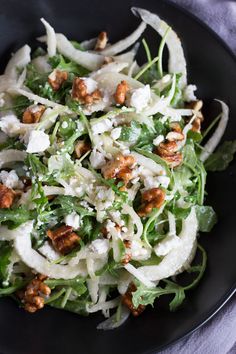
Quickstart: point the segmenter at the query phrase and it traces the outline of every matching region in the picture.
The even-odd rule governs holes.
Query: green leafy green
[[[7,278],[8,274],[8,266],[10,263],[10,258],[12,251],[12,247],[9,242],[5,241],[0,241],[0,280],[3,281]]]
[[[131,143],[135,143],[139,138],[141,132],[141,128],[139,123],[135,121],[132,121],[130,125],[131,126],[122,126],[121,134],[120,135],[119,140],[123,141],[127,141]]]
[[[20,207],[16,207],[9,209],[0,209],[0,224],[2,223],[7,225],[10,229],[12,229],[16,228],[23,223],[24,223],[29,220],[33,220],[35,216],[35,215],[34,211],[30,210],[29,210],[24,206],[18,206]]]
[[[198,221],[199,229],[199,231],[204,232],[210,232],[214,226],[217,222],[217,216],[214,210],[211,206],[196,206],[195,208]]]
[[[207,159],[205,163],[205,167],[207,171],[221,171],[225,170],[233,159],[236,152],[236,140],[232,141],[226,141],[219,147],[215,153],[211,154],[209,158]]]
[[[59,309],[63,309],[80,315],[87,316],[88,314],[86,307],[89,303],[88,299],[81,299],[83,300],[78,299],[72,301],[68,300],[64,306],[62,308],[62,300],[60,296],[59,298],[49,303],[50,306]]]
[[[80,205],[80,201],[77,197],[60,195],[51,201],[50,205],[51,207],[55,207],[55,212],[62,215],[66,215],[71,213],[74,211],[79,214],[82,218],[85,216],[93,216],[96,214],[92,211],[90,211]],[[62,214],[59,212],[57,212],[61,210]]]
[[[88,74],[89,72],[90,71],[80,65],[71,60],[67,59],[60,54],[58,54],[52,57],[48,60],[53,69],[56,69],[69,72],[70,73],[72,73],[78,76],[84,76]]]
[[[45,280],[45,284],[46,284],[52,289],[54,289],[59,286],[62,287],[69,287],[73,289],[79,295],[80,295],[84,294],[87,290],[86,286],[84,284],[85,280],[79,277],[75,277],[77,278],[69,279],[49,279]]]

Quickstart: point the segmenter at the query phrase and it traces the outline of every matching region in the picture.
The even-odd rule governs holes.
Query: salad
[[[26,44],[12,56],[0,81],[0,295],[13,297],[26,311],[33,313],[46,305],[84,315],[101,311],[107,319],[98,325],[99,330],[115,328],[124,323],[130,314],[137,316],[162,295],[169,295],[171,312],[181,305],[188,293],[202,278],[206,265],[206,252],[198,241],[198,232],[209,232],[216,222],[216,215],[212,207],[204,204],[207,171],[220,171],[228,166],[236,149],[236,141],[227,141],[215,151],[227,125],[229,109],[223,101],[216,100],[220,114],[209,123],[204,121],[202,110],[203,102],[195,96],[196,86],[187,83],[187,67],[181,42],[174,30],[156,15],[140,8],[132,8],[132,12],[142,20],[138,28],[126,38],[110,45],[106,32],[101,32],[97,37],[80,43],[56,32],[46,20],[41,19],[47,34],[39,38],[41,46],[34,51]],[[162,37],[154,57],[143,35],[148,25]],[[146,52],[146,61],[142,66],[135,58],[139,49]],[[168,50],[168,63],[163,63],[163,53]]]

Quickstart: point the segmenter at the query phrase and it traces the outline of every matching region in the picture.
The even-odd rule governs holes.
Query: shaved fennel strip
[[[152,282],[145,276],[138,270],[140,269],[135,268],[132,264],[128,263],[129,264],[124,265],[124,268],[131,274],[136,278],[142,283],[149,288],[154,287],[155,287],[155,284]]]
[[[205,150],[201,153],[200,158],[202,162],[206,161],[208,157],[212,154],[219,143],[226,129],[229,117],[229,109],[227,105],[222,101],[220,100],[215,100],[220,103],[222,107],[222,115],[218,125],[214,133],[210,139],[208,141],[203,148]]]
[[[45,27],[47,34],[47,50],[49,57],[52,57],[56,55],[56,48],[57,44],[55,31],[54,30],[52,26],[43,18],[41,18],[41,21]]]
[[[186,86],[187,82],[187,77],[186,62],[181,42],[176,33],[171,29],[166,39],[166,43],[169,51],[169,73],[181,73],[182,77],[180,79],[180,87],[182,88]],[[143,21],[152,27],[163,37],[165,34],[169,26],[155,14],[152,13],[146,10],[141,8],[133,7],[132,12],[136,15],[140,16]]]
[[[101,51],[101,54],[105,56],[113,56],[123,51],[129,47],[136,42],[141,35],[144,31],[146,27],[146,26],[145,22],[141,22],[141,23],[138,27],[134,32],[124,39],[119,41],[116,43],[108,47]]]

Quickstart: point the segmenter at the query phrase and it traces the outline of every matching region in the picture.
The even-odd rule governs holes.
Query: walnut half
[[[47,235],[51,240],[54,247],[57,251],[64,255],[69,253],[79,244],[80,238],[74,231],[73,233],[73,229],[71,226],[63,225],[62,226],[58,228],[55,230],[47,230]]]
[[[131,283],[128,288],[127,292],[123,295],[122,296],[122,303],[129,308],[132,314],[136,317],[140,315],[145,309],[145,306],[143,305],[139,305],[136,309],[134,306],[132,300],[133,295],[131,294],[137,290],[136,286],[132,283]]]
[[[142,195],[142,204],[138,212],[138,214],[140,217],[144,217],[148,215],[153,209],[154,208],[159,208],[163,205],[165,198],[165,193],[162,189],[158,188],[153,188],[149,190],[146,190]]]
[[[11,207],[14,201],[15,195],[16,195],[14,191],[10,188],[9,188],[2,184],[0,184],[0,208],[4,209],[9,208]]]

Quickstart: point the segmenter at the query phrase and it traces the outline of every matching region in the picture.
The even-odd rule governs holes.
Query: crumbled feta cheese
[[[141,112],[144,108],[146,108],[151,98],[151,92],[150,87],[149,85],[145,85],[145,87],[133,90],[130,100],[130,105],[136,109],[137,113]]]
[[[19,179],[15,171],[16,170],[10,170],[12,171],[8,172],[4,170],[3,169],[0,173],[0,179],[1,181],[6,187],[14,189],[21,189],[23,188],[23,184]]]
[[[187,86],[186,87],[183,92],[183,97],[184,101],[189,102],[197,100],[197,98],[193,92],[197,90],[197,86],[195,85],[189,85]]]
[[[161,135],[157,136],[153,141],[153,144],[156,146],[158,146],[163,140],[164,142],[164,138],[165,139],[163,135]]]
[[[39,249],[38,247],[38,251],[48,259],[51,261],[54,261],[60,258],[60,254],[54,250],[54,248],[50,245],[48,241],[46,241]]]
[[[98,239],[93,241],[89,247],[90,250],[95,253],[99,255],[106,254],[108,252],[109,248],[109,240],[103,239]]]
[[[158,188],[160,184],[160,183],[157,176],[148,176],[144,179],[143,184],[144,182],[144,184],[145,189],[149,190],[147,189]]]
[[[160,184],[163,188],[168,188],[168,186],[170,182],[170,178],[166,176],[158,176],[157,178]]]
[[[66,225],[73,227],[74,230],[75,228],[75,230],[79,228],[80,224],[80,217],[76,212],[72,212],[72,213],[65,216],[64,221]]]
[[[8,114],[10,115],[3,116],[0,121],[0,127],[2,131],[10,137],[12,137],[18,134],[19,132],[19,126],[20,122],[18,118],[13,114]]]
[[[118,128],[114,128],[111,132],[111,138],[114,140],[120,139],[118,138],[120,137],[122,128],[120,127],[116,127]]]
[[[109,131],[111,130],[113,125],[113,121],[107,118],[108,119],[103,119],[103,120],[93,124],[91,126],[93,134],[101,134],[107,131]]]
[[[157,256],[163,256],[167,255],[170,251],[180,245],[181,241],[181,240],[178,236],[172,235],[167,235],[165,239],[154,246],[154,252],[155,252]]]
[[[103,154],[95,149],[93,149],[90,155],[90,161],[91,165],[93,168],[98,169],[102,167],[106,162],[104,154]]]
[[[93,79],[88,77],[81,77],[81,78],[84,82],[87,88],[87,93],[90,94],[96,90],[98,86],[97,82]]]
[[[45,133],[42,131],[36,130],[32,130],[29,135],[29,141],[26,152],[27,151],[29,153],[33,153],[42,152],[46,150],[50,145],[49,135]]]
[[[115,228],[116,224],[112,221],[111,221],[109,218],[106,223],[106,229],[108,233],[112,230],[111,229]]]
[[[141,241],[133,240],[131,245],[131,249],[132,259],[135,260],[145,260],[149,258],[151,254],[151,250],[143,247]]]
[[[108,208],[112,206],[113,203],[115,198],[115,194],[113,190],[109,188],[109,189],[105,187],[101,186],[97,186],[99,187],[96,187],[96,198],[97,210],[103,210]]]
[[[63,130],[64,129],[68,128],[68,122],[67,121],[63,121],[62,126]]]

